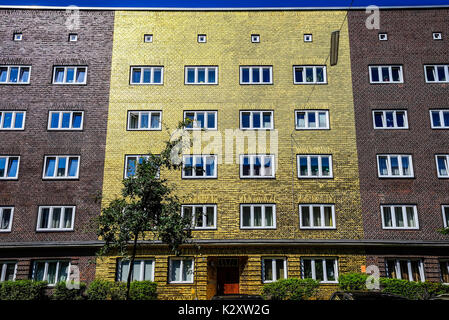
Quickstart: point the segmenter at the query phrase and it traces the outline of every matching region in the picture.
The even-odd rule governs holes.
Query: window
[[[415,205],[381,205],[382,225],[382,229],[419,229],[418,220],[418,216],[417,209]]]
[[[0,65],[0,84],[30,84],[30,78],[31,66]]]
[[[378,169],[378,176],[381,178],[410,178],[414,177],[413,171],[412,160],[412,155],[377,155]]]
[[[183,165],[182,178],[217,178],[217,155],[183,155]]]
[[[262,280],[264,283],[273,282],[278,280],[287,278],[287,259],[282,257],[282,258],[279,257],[275,258],[262,258]]]
[[[449,129],[449,110],[430,110],[431,124],[431,128],[434,129]]]
[[[402,279],[410,281],[418,281],[425,282],[424,275],[424,269],[423,264],[421,260],[397,259],[386,259],[387,274],[389,278]]]
[[[251,37],[251,42],[254,43],[259,43],[260,41],[260,35],[256,34],[252,34]]]
[[[45,156],[44,162],[44,166],[43,179],[78,179],[79,169],[80,156]]]
[[[443,222],[444,228],[449,228],[449,205],[443,205],[442,208]]]
[[[333,178],[332,165],[332,155],[297,155],[298,178]]]
[[[373,121],[375,129],[407,129],[408,127],[407,115],[407,111],[403,110],[373,110]]]
[[[438,178],[449,178],[449,155],[437,155],[435,156],[436,160],[436,164],[437,168]]]
[[[198,34],[197,39],[198,43],[206,43],[207,37],[205,34]]]
[[[84,111],[50,111],[49,114],[48,126],[48,130],[83,130],[83,119]]]
[[[24,128],[26,111],[0,111],[0,130],[23,130]]]
[[[128,130],[161,130],[161,119],[162,111],[128,111]]]
[[[54,71],[53,84],[86,84],[87,76],[87,67],[83,66],[55,66]]]
[[[16,41],[22,41],[23,39],[23,34],[21,33],[14,33],[13,36],[13,40]]]
[[[298,130],[318,130],[329,129],[329,110],[300,110],[296,111],[295,110],[296,128]]]
[[[16,276],[17,264],[16,262],[6,261],[0,261],[0,282],[7,281],[14,281]]]
[[[442,33],[440,32],[433,32],[433,40],[442,40]]]
[[[274,159],[274,155],[240,155],[240,178],[274,178],[275,176]]]
[[[276,229],[276,215],[275,204],[240,204],[241,222],[241,229]]]
[[[155,261],[152,259],[134,259],[133,269],[131,273],[131,281],[154,281],[154,273]],[[117,261],[117,276],[116,281],[127,282],[129,270],[130,270],[130,261]]]
[[[312,34],[304,34],[304,42],[312,42]]]
[[[240,111],[240,129],[256,129],[269,130],[274,129],[273,111],[268,111],[259,110],[255,111]]]
[[[426,82],[431,83],[445,83],[449,82],[449,65],[426,65],[424,66],[425,70]]]
[[[170,258],[169,263],[169,283],[193,283],[194,267],[194,262],[193,258]]]
[[[153,41],[153,35],[151,34],[145,34],[144,37],[144,42],[147,43],[152,43]]]
[[[16,179],[18,178],[18,174],[20,161],[20,157],[18,156],[1,156],[0,154],[0,180],[12,179]]]
[[[449,260],[443,260],[441,261],[440,261],[441,279],[443,283],[448,284],[449,284]]]
[[[322,283],[338,283],[338,268],[337,259],[333,258],[301,258],[302,278],[305,279],[310,278],[318,281]]]
[[[326,66],[294,66],[293,68],[294,80],[294,84],[326,84],[327,80],[326,71]]]
[[[299,205],[300,223],[300,229],[335,229],[336,225],[335,218],[335,212],[334,205],[306,204],[302,205]]]
[[[370,74],[370,83],[403,83],[402,66],[396,65],[392,65],[388,66],[369,66]]]
[[[217,111],[184,111],[184,119],[187,123],[185,128],[189,130],[199,130],[203,129],[212,130],[217,130]]]
[[[149,66],[147,67],[131,67],[131,75],[130,84],[141,84],[143,85],[148,84],[163,84],[163,66]]]
[[[379,33],[379,40],[382,41],[386,41],[388,40],[388,36],[387,33]]]
[[[78,35],[76,34],[69,34],[69,42],[74,42],[78,41]]]
[[[218,67],[214,66],[198,66],[192,67],[188,66],[190,67],[185,67],[185,84],[195,84],[199,85],[214,84],[218,84]]]
[[[73,230],[74,225],[75,211],[75,206],[40,206],[38,214],[38,221],[36,231],[66,231]]]
[[[60,282],[67,281],[69,273],[70,267],[70,261],[61,261],[55,260],[57,261],[35,261],[33,266],[33,270],[32,279],[35,281],[47,281],[49,286],[53,286]]]
[[[240,84],[272,84],[272,66],[240,66]]]
[[[14,207],[0,207],[0,232],[9,232],[11,231],[12,221],[13,219]]]
[[[137,166],[137,165],[142,163],[144,159],[148,160],[149,159],[149,155],[126,155],[125,158],[125,170],[124,177],[127,178],[136,174]],[[158,168],[156,172],[156,174],[155,178],[159,178],[160,176],[160,168]],[[157,157],[160,155],[154,155]]]
[[[191,217],[192,223],[192,229],[212,229],[216,228],[216,211],[217,205],[182,205],[182,216]]]

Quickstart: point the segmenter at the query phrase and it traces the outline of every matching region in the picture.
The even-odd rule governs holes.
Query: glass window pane
[[[46,169],[45,176],[49,177],[53,177],[55,175],[55,171],[56,159],[55,157],[48,157],[46,160]]]
[[[75,177],[77,175],[78,167],[78,162],[79,162],[78,158],[71,157],[69,161],[69,167],[68,176],[71,177]]]
[[[14,83],[18,82],[18,74],[19,68],[17,67],[11,67],[10,70],[10,77],[9,81]]]
[[[73,209],[71,208],[65,208],[64,213],[64,217],[63,228],[71,228],[72,226],[72,219]]]
[[[273,175],[272,168],[272,161],[271,157],[265,157],[264,160],[264,175],[267,176],[271,176]]]
[[[242,174],[244,176],[249,176],[251,174],[250,169],[250,157],[246,156],[243,157]]]
[[[320,112],[318,113],[319,123],[319,127],[322,128],[326,128],[327,126],[327,120],[326,113],[324,112]]]
[[[273,207],[269,206],[266,206],[265,209],[265,226],[270,227],[274,225],[273,212]]]
[[[305,128],[305,113],[303,112],[297,112],[296,117],[296,119],[297,127],[301,128]]]
[[[251,225],[251,208],[248,206],[243,206],[242,209],[242,217],[243,221],[242,222],[242,226],[246,227],[250,227]]]
[[[242,117],[242,128],[250,128],[250,112],[243,112],[241,113]]]
[[[215,213],[214,207],[210,206],[206,207],[206,226],[209,227],[213,227],[214,225],[214,211]]]
[[[299,159],[300,165],[300,176],[308,176],[308,170],[307,157],[300,157],[300,161]]]
[[[69,264],[69,262],[59,262],[59,268],[57,282],[64,281],[68,280],[67,279]]]
[[[379,82],[379,75],[378,68],[376,67],[372,67],[371,70],[371,78],[372,82]]]
[[[215,83],[215,69],[213,68],[209,68],[208,71],[208,82],[211,83]]]
[[[151,83],[151,69],[149,68],[145,68],[147,69],[143,69],[143,83]]]
[[[4,177],[6,170],[6,158],[2,157],[0,157],[0,177]]]
[[[306,82],[313,82],[314,78],[313,80],[313,75],[314,71],[313,68],[306,68]]]
[[[198,68],[198,83],[205,83],[205,68]]]
[[[330,176],[330,158],[328,157],[323,157],[321,158],[322,168],[322,176]]]
[[[160,68],[157,68],[153,69],[153,83],[162,83],[162,69]]]
[[[263,68],[263,82],[266,83],[270,83],[270,69],[268,68]]]
[[[5,83],[3,82],[7,82],[7,72],[8,68],[6,67],[0,67],[0,82]]]
[[[242,68],[242,83],[249,83],[249,68]]]
[[[328,206],[324,206],[324,225],[327,227],[331,227],[333,226],[333,222],[332,207]]]
[[[443,113],[444,126],[447,127],[449,127],[449,111],[445,111],[441,112]]]
[[[412,279],[410,279],[408,271],[408,262],[404,260],[400,260],[399,262],[400,266],[401,277],[402,279],[412,281]]]
[[[396,227],[404,227],[404,225],[403,212],[402,207],[396,207],[394,208],[396,223]]]
[[[85,68],[79,68],[77,69],[76,82],[79,83],[83,83],[85,82],[85,78],[86,70]]]
[[[153,271],[154,265],[152,260],[148,260],[144,261],[144,275],[143,280],[153,281]]]
[[[381,68],[382,74],[382,81],[387,82],[391,81],[390,80],[389,72],[389,68],[387,67],[383,67]]]
[[[392,156],[391,158],[390,156],[391,165],[391,169],[392,175],[398,175],[400,174],[399,167],[399,161],[397,156]]]
[[[432,111],[432,122],[434,127],[440,127],[441,125],[440,116],[440,112],[438,111]]]
[[[144,112],[140,113],[140,128],[143,129],[148,129],[149,127],[149,113],[147,112]]]
[[[197,116],[196,125],[197,128],[204,128],[204,124],[205,120],[204,118],[205,114],[202,112],[197,112]]]
[[[135,68],[134,70],[133,68],[132,78],[132,82],[135,83],[140,83],[141,73],[141,69],[139,68]]]
[[[277,280],[286,278],[285,277],[285,273],[284,260],[282,259],[276,259],[275,264],[276,262],[276,278]]]
[[[254,159],[253,171],[253,175],[256,176],[261,176],[261,158],[260,156],[256,156],[252,159]]]
[[[160,127],[160,114],[158,113],[151,113],[151,127],[152,129],[156,129]]]
[[[43,208],[42,210],[41,208],[40,224],[40,228],[48,228],[49,226],[48,227],[49,220],[50,208]]]
[[[407,156],[403,156],[401,157],[402,163],[402,171],[403,175],[409,175],[411,174],[409,161],[409,157]]]
[[[181,260],[171,260],[170,269],[170,281],[181,281]]]
[[[187,176],[192,176],[193,174],[193,157],[188,156],[190,157],[185,157],[184,170],[184,175]]]
[[[189,282],[193,281],[193,261],[191,260],[183,260],[183,275],[182,277],[184,281],[189,281]]]
[[[23,112],[16,112],[15,117],[15,119],[14,128],[19,129],[17,128],[22,128],[23,124],[23,120],[24,114]],[[1,124],[1,120],[0,118],[0,122]]]
[[[396,262],[393,260],[387,260],[387,262],[388,276],[391,278],[397,278],[396,267]]]
[[[271,281],[275,280],[273,278],[272,261],[271,259],[265,259],[263,260],[264,272],[264,280],[267,281]]]
[[[401,111],[402,112],[396,112],[396,117],[397,127],[405,127],[405,112]]]
[[[383,215],[384,223],[385,227],[391,227],[393,226],[392,221],[391,211],[390,207],[383,207]]]
[[[314,112],[308,112],[308,124],[310,128],[315,128],[316,126],[316,113]]]
[[[53,211],[52,215],[51,228],[55,229],[60,227],[61,213],[61,208],[54,208]]]
[[[262,207],[260,206],[254,206],[254,226],[257,227],[261,227],[262,225]]]
[[[66,164],[67,158],[65,157],[61,157],[58,159],[58,163],[57,176],[65,176]]]
[[[209,176],[215,176],[215,157],[211,156],[206,158],[206,175]]]
[[[7,281],[13,281],[14,279],[15,270],[16,264],[14,263],[10,263],[6,264],[5,276],[4,280]]]
[[[398,67],[392,67],[392,77],[393,81],[398,82],[400,81],[400,68]]]
[[[335,271],[334,267],[335,261],[331,259],[326,259],[326,269],[327,281],[335,281],[336,279],[335,275]]]
[[[263,115],[263,128],[270,128],[271,126],[271,113],[269,112],[264,112]]]
[[[414,212],[414,208],[412,207],[406,207],[407,220],[408,226],[409,227],[416,227],[416,224]]]
[[[55,73],[55,83],[63,83],[64,79],[64,68],[56,68]]]
[[[34,280],[37,281],[43,281],[44,277],[45,267],[45,262],[36,262],[34,268]]]
[[[303,69],[302,67],[299,67],[295,68],[295,82],[303,82]]]
[[[12,209],[3,209],[3,211],[0,207],[0,215],[1,219],[0,224],[0,229],[5,230],[10,228],[11,210]],[[1,271],[1,267],[0,269]]]
[[[203,158],[200,156],[196,156],[198,157],[195,157],[196,164],[195,165],[195,175],[198,176],[203,176],[204,174],[204,167]]]
[[[383,156],[378,158],[379,160],[379,167],[380,175],[388,175],[388,173],[387,162],[388,158]]]
[[[132,280],[136,281],[140,281],[141,280],[140,276],[141,277],[140,271],[141,267],[141,260],[135,260],[133,266]]]
[[[74,114],[73,112],[72,127],[75,128],[81,128],[82,120],[82,113],[80,112],[75,112]]]
[[[379,128],[383,127],[383,112],[375,112],[374,114],[375,122],[375,126]]]
[[[61,127],[64,128],[70,128],[70,118],[71,114],[69,113],[64,112],[63,114],[62,112],[62,122]]]
[[[444,66],[439,66],[438,68],[437,66],[438,80],[439,81],[446,81],[445,68]]]
[[[121,261],[121,265],[120,272],[118,277],[118,281],[126,282],[127,280],[129,270],[130,262],[128,261]]]
[[[314,206],[312,207],[313,215],[313,226],[317,227],[321,227],[321,210],[319,206]]]
[[[316,278],[314,278],[318,281],[322,281],[324,280],[323,265],[323,261],[321,259],[317,259],[316,261],[315,259],[315,272]]]
[[[56,282],[56,276],[57,262],[49,262],[48,265],[47,276],[47,280],[49,284],[55,284]]]
[[[252,68],[252,82],[255,83],[261,82],[260,81],[260,68]]]
[[[444,176],[448,175],[447,164],[447,160],[446,156],[438,156],[437,159],[438,167],[438,171],[440,176]]]
[[[309,227],[310,225],[310,216],[309,207],[307,206],[302,206],[301,209],[302,221],[302,225],[305,227]]]
[[[312,278],[312,269],[311,260],[305,259],[307,260],[303,260],[303,277],[304,279],[308,279]]]
[[[59,112],[55,112],[51,114],[51,122],[50,127],[53,128],[58,128],[59,124]]]
[[[317,79],[316,82],[321,83],[319,82],[324,82],[324,69],[321,67],[317,67],[316,70]]]
[[[318,159],[318,157],[310,157],[311,167],[311,175],[314,176],[318,176],[319,172]]]
[[[385,113],[386,117],[386,126],[389,127],[394,127],[394,121],[393,112],[387,112]]]
[[[66,82],[68,83],[72,83],[74,82],[75,74],[75,69],[73,68],[67,68],[66,75]]]
[[[7,177],[8,177],[12,178],[17,176],[17,172],[18,166],[19,161],[17,157],[11,157],[10,159],[9,157],[9,162],[8,166]]]
[[[207,128],[210,129],[215,129],[215,114],[214,112],[210,112],[208,113],[207,114]]]
[[[4,115],[4,119],[3,128],[11,128],[12,126],[12,121],[13,113],[11,112],[6,112]]]
[[[433,66],[427,66],[426,69],[427,81],[435,81],[435,77],[434,68]]]
[[[24,82],[24,83],[28,82],[29,76],[29,68],[27,67],[22,67],[20,70],[20,76],[19,80],[20,82]]]
[[[137,158],[135,157],[128,157],[127,160],[127,165],[126,176],[133,176],[136,172]]]

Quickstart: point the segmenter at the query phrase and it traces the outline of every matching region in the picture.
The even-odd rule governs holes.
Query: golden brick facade
[[[228,11],[218,12],[186,11],[182,12],[116,11],[115,18],[110,98],[103,193],[105,203],[119,194],[124,173],[125,154],[159,153],[170,131],[127,131],[127,111],[132,110],[162,110],[163,127],[174,129],[183,116],[184,110],[218,110],[218,131],[211,133],[221,135],[222,140],[214,145],[216,152],[225,140],[225,129],[239,130],[239,110],[273,110],[278,144],[277,149],[270,146],[266,153],[275,153],[277,166],[275,179],[240,179],[239,166],[236,162],[218,164],[218,179],[181,179],[181,172],[160,172],[176,185],[177,191],[186,204],[217,204],[217,229],[192,232],[195,239],[323,239],[363,239],[349,49],[348,29],[344,11]],[[244,246],[226,249],[208,247],[196,252],[185,252],[196,260],[194,285],[177,285],[167,284],[168,253],[158,248],[139,251],[139,257],[154,257],[156,261],[155,279],[163,298],[210,298],[212,293],[207,261],[213,256],[238,256],[246,260],[240,276],[240,292],[259,294],[261,286],[260,256],[280,255],[288,258],[288,277],[300,277],[299,258],[304,255],[328,255],[329,250],[281,247],[268,248]],[[240,230],[240,207],[241,203],[276,203],[276,230]],[[299,230],[299,203],[335,204],[336,230]],[[333,159],[333,179],[297,179],[296,154],[331,154]],[[299,109],[329,109],[330,130],[295,131],[294,112]],[[293,85],[293,65],[323,65],[327,64],[327,85]],[[273,85],[239,85],[239,67],[243,65],[273,65]],[[189,65],[218,66],[218,85],[184,85],[184,67]],[[163,85],[130,85],[130,66],[148,66],[164,66]],[[331,254],[339,259],[340,274],[343,270],[358,271],[365,259],[361,252],[334,250]],[[328,59],[331,31],[339,30],[344,20],[340,35],[339,59],[337,66],[330,66]],[[115,257],[97,263],[97,277],[113,279],[115,275]],[[303,42],[303,33],[313,34],[313,43]],[[153,43],[143,43],[143,34],[153,34]],[[207,43],[197,43],[197,34],[207,34]],[[260,34],[260,43],[251,43],[250,34]],[[251,137],[243,152],[258,142]],[[268,141],[274,132],[265,132]]]

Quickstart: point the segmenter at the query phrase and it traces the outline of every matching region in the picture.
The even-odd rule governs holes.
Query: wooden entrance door
[[[217,292],[219,295],[228,294],[239,294],[239,267],[219,267],[217,271]]]

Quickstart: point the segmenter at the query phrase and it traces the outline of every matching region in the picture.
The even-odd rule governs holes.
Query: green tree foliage
[[[313,279],[306,279],[290,278],[288,279],[283,279],[279,280],[269,283],[265,284],[262,289],[262,295],[265,299],[280,300],[305,300],[310,298],[316,294],[319,282]]]

